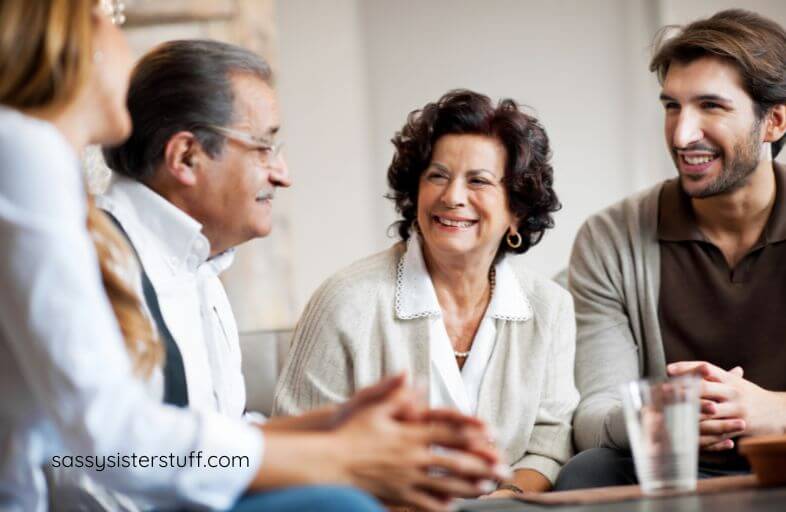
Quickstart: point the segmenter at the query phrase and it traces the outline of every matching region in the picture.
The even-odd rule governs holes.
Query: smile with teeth
[[[467,228],[472,226],[478,222],[474,220],[455,220],[444,218],[445,217],[434,216],[433,218],[440,224],[445,226],[452,227]]]
[[[691,155],[685,154],[681,154],[682,159],[686,164],[691,165],[700,165],[708,163],[717,158],[717,155],[711,154]]]

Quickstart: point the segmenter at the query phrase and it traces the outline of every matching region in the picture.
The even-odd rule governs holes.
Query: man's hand
[[[733,438],[742,435],[761,435],[777,433],[783,433],[786,426],[786,394],[768,391],[743,378],[743,370],[739,366],[727,371],[709,363],[701,361],[688,361],[669,364],[667,370],[670,376],[694,375],[702,377],[701,394],[700,446],[703,450],[714,451],[728,450],[734,446]]]

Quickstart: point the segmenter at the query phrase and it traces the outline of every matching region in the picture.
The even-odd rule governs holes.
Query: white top
[[[458,366],[433,284],[425,263],[418,235],[409,239],[407,250],[401,261],[399,290],[398,313],[401,318],[429,317],[430,370],[429,402],[431,407],[453,407],[468,415],[477,415],[479,391],[496,341],[497,331],[494,319],[515,320],[525,320],[531,316],[531,309],[518,284],[517,278],[504,258],[495,265],[495,288],[488,306],[480,323],[463,368]]]
[[[86,226],[86,194],[75,153],[54,126],[0,107],[0,241],[0,284],[0,389],[4,390],[0,407],[0,510],[45,511],[46,493],[41,466],[57,455],[95,455],[138,454],[186,457],[195,450],[207,454],[248,456],[249,466],[230,469],[210,469],[203,467],[152,467],[90,472],[97,482],[120,491],[140,494],[161,505],[192,504],[210,508],[226,508],[242,493],[260,466],[263,440],[260,430],[217,414],[198,413],[164,405],[149,397],[142,383],[133,377],[127,352],[101,282],[95,251]]]
[[[96,198],[96,205],[110,212],[121,224],[131,240],[156,292],[162,315],[182,355],[190,407],[198,410],[215,411],[234,417],[242,417],[245,408],[246,394],[241,365],[241,353],[237,328],[227,296],[218,275],[231,265],[235,253],[232,249],[209,259],[210,243],[201,232],[201,224],[143,184],[115,174],[105,194]]]

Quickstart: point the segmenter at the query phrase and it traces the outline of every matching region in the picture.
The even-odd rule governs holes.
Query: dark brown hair
[[[657,35],[655,45],[656,51],[650,65],[650,70],[657,73],[659,81],[663,82],[672,62],[689,63],[698,58],[712,56],[727,60],[737,68],[741,76],[744,88],[753,101],[758,119],[762,118],[773,106],[786,103],[786,31],[777,23],[752,12],[739,9],[733,9],[720,12],[709,18],[696,21],[684,27],[666,26]],[[773,158],[779,153],[784,143],[784,137],[772,143]],[[675,29],[681,29],[675,37],[668,37],[669,32]]]
[[[523,253],[540,241],[546,229],[554,227],[552,213],[562,207],[553,189],[553,170],[550,162],[551,152],[546,132],[536,118],[521,111],[517,103],[510,99],[503,99],[495,106],[488,96],[471,91],[458,89],[448,92],[438,100],[410,113],[404,126],[392,139],[396,151],[388,170],[388,183],[391,191],[387,197],[393,200],[402,219],[395,224],[402,239],[407,240],[417,213],[417,203],[420,177],[430,163],[434,146],[440,137],[450,134],[475,134],[493,137],[500,141],[506,152],[506,166],[503,180],[510,210],[519,220],[518,232],[523,237],[521,246],[513,250],[502,240],[498,256],[508,251]]]

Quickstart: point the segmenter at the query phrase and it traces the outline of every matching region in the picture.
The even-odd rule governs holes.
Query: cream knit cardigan
[[[401,242],[388,250],[355,263],[327,280],[311,298],[295,330],[289,355],[277,387],[273,415],[294,414],[325,404],[344,401],[358,388],[372,384],[383,376],[405,370],[411,376],[429,383],[430,362],[428,318],[399,319],[395,308],[396,294],[400,292],[399,264],[406,247]],[[575,324],[572,300],[569,294],[555,283],[522,269],[513,269],[533,314],[524,321],[496,319],[497,339],[479,392],[478,415],[495,429],[499,446],[513,469],[529,468],[536,470],[554,482],[561,466],[572,454],[571,419],[579,398],[574,383]]]

